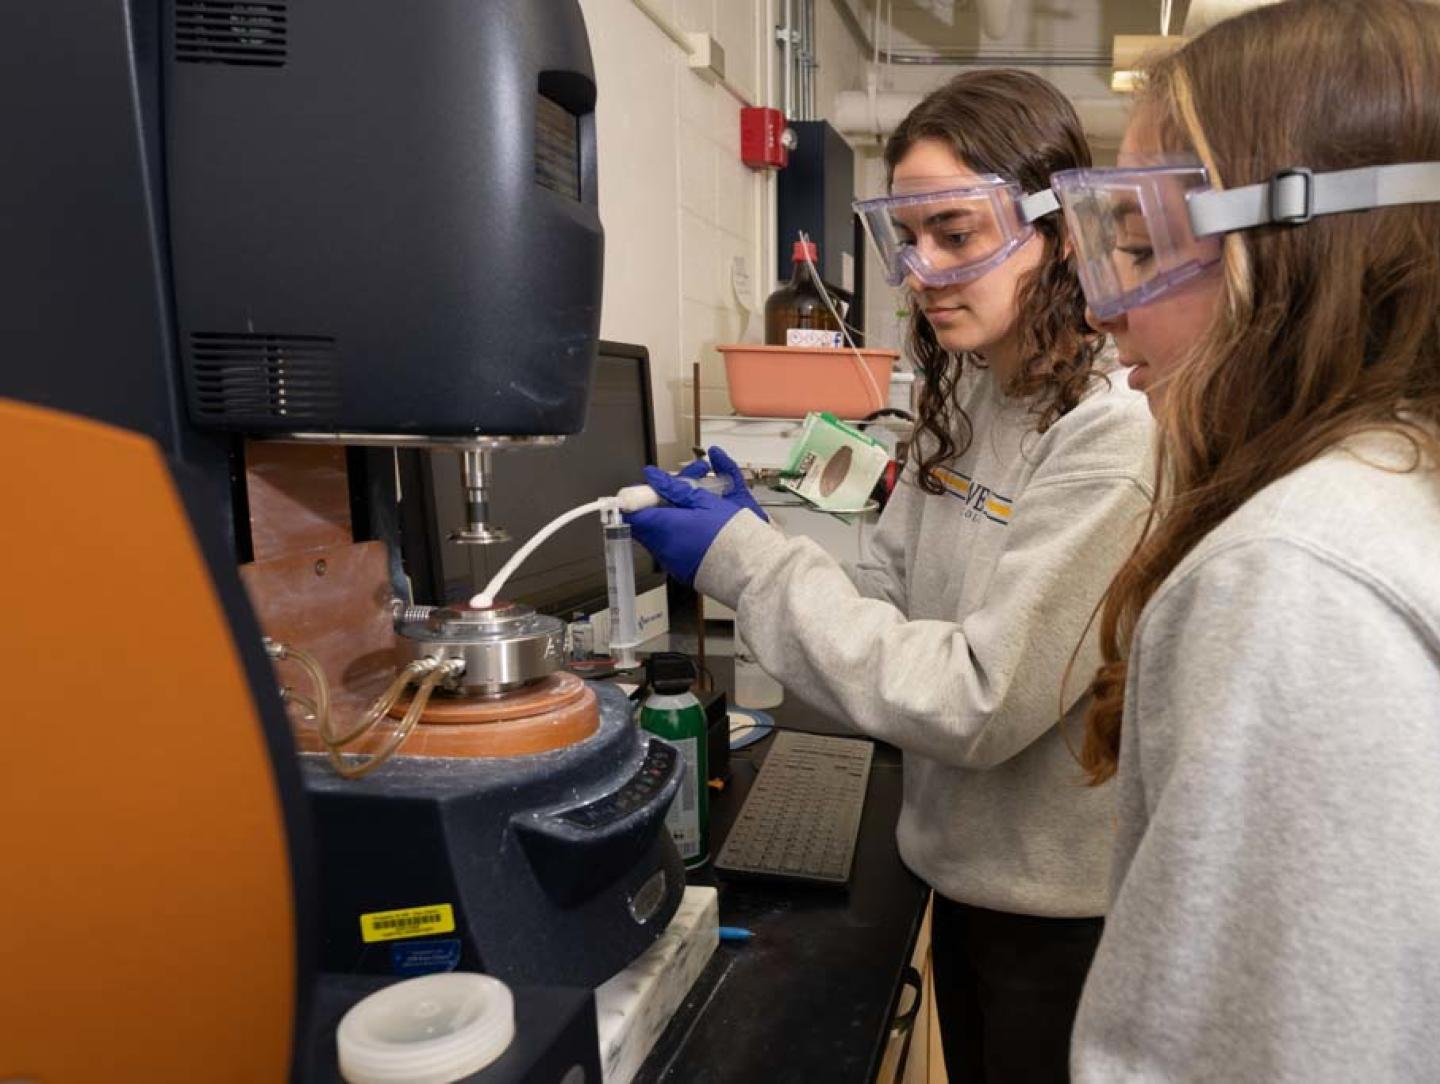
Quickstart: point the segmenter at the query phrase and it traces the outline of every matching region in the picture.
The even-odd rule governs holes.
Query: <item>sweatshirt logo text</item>
[[[1001,525],[1009,525],[1012,508],[1012,499],[997,493],[988,486],[966,475],[942,468],[935,468],[933,473],[945,488],[948,495],[963,501],[966,518],[975,519],[983,518]]]

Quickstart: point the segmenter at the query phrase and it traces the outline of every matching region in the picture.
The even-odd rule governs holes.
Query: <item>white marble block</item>
[[[718,945],[718,899],[714,887],[687,886],[681,902],[666,930],[642,956],[596,989],[595,998],[604,1084],[629,1084]]]

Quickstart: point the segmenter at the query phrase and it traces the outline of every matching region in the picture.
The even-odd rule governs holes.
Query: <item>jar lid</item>
[[[375,992],[352,1007],[341,1020],[336,1036],[341,1077],[350,1084],[450,1084],[484,1068],[506,1051],[515,1034],[513,997],[507,985],[491,976],[459,972],[427,975],[399,982]]]

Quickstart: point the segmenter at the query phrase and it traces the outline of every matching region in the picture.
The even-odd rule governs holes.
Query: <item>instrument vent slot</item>
[[[195,394],[194,407],[201,418],[217,421],[280,419],[297,422],[327,422],[335,419],[341,406],[337,341],[329,336],[252,333],[195,332],[191,336],[191,355]]]
[[[174,0],[174,41],[176,62],[268,67],[284,67],[287,55],[287,0]]]
[[[535,178],[538,184],[573,200],[580,200],[580,142],[578,118],[562,105],[542,94],[537,99],[535,142]]]

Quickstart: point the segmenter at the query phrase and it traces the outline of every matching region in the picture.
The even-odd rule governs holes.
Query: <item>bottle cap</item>
[[[646,680],[656,693],[666,695],[683,693],[690,690],[698,676],[695,665],[690,656],[677,652],[658,652],[650,655],[646,661]]]
[[[428,975],[396,983],[366,997],[345,1014],[336,1033],[341,1077],[351,1084],[436,1084],[463,1079],[490,1064],[507,1049],[515,1033],[513,996],[506,985],[491,976],[457,972]]]
[[[811,263],[818,263],[818,245],[813,241],[798,241],[793,242],[792,253],[792,262],[799,263],[804,262],[808,258]]]

